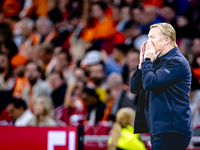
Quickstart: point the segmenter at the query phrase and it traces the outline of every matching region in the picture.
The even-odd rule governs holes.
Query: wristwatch
[[[144,58],[144,61],[151,61],[151,59],[149,58]]]

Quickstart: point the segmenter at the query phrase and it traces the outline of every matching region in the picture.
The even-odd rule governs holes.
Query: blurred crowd
[[[191,66],[192,76],[191,95],[191,106],[193,117],[193,126],[200,124],[200,2],[196,0],[85,0],[0,0],[0,126],[52,126],[85,125],[85,134],[108,134],[109,130],[100,130],[99,126],[103,125],[109,127],[117,120],[116,115],[119,109],[126,107],[135,111],[136,108],[138,96],[130,93],[130,84],[131,78],[139,62],[140,47],[144,41],[148,39],[149,26],[156,23],[165,22],[170,23],[176,30],[177,43],[181,52],[188,60]]]

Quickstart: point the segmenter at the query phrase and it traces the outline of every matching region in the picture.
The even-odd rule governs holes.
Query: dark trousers
[[[150,150],[185,150],[188,146],[190,142],[191,138],[187,137],[177,133],[160,133],[162,134],[158,134],[151,137],[151,139],[152,149]]]

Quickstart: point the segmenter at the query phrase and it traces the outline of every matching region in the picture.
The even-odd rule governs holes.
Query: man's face
[[[55,90],[62,86],[64,83],[63,79],[62,79],[58,73],[54,73],[50,75],[49,79],[49,83],[51,86],[53,90]]]
[[[113,59],[118,63],[120,63],[121,59],[122,52],[116,48],[114,48],[113,51],[112,56],[113,54]]]
[[[128,7],[124,7],[122,8],[121,9],[121,17],[122,21],[123,19],[127,20],[130,19],[130,8]]]
[[[98,64],[90,66],[90,78],[92,78],[94,82],[95,85],[100,86],[98,85],[102,84],[105,74],[104,73],[103,66],[101,64]]]
[[[28,79],[30,82],[31,83],[35,83],[40,76],[40,74],[37,69],[37,67],[35,63],[30,63],[28,64],[27,65],[25,71],[25,75]]]
[[[31,34],[32,30],[28,25],[28,23],[24,23],[20,26],[21,30],[21,34],[24,36],[29,36]]]
[[[129,52],[128,55],[128,66],[130,71],[135,70],[137,66],[139,63],[139,53],[135,52]]]
[[[157,28],[154,28],[150,30],[148,35],[149,39],[147,40],[151,40],[153,42],[155,49],[155,51],[156,53],[163,50],[164,46],[164,37],[159,28],[155,27]]]
[[[133,20],[139,23],[141,22],[142,14],[143,14],[142,10],[139,9],[139,8],[136,8],[132,9]]]
[[[76,79],[80,79],[86,82],[87,80],[87,76],[86,78],[84,70],[80,68],[76,68],[74,72],[74,77],[75,75]]]
[[[200,54],[200,38],[196,38],[193,40],[192,51],[195,56],[196,55]]]
[[[42,20],[38,20],[36,24],[37,32],[42,35],[45,36],[49,34],[50,32],[50,27],[46,25],[46,22]]]
[[[15,108],[13,104],[11,104],[10,103],[9,108],[7,108],[10,116],[13,117],[14,120],[18,119],[23,113],[24,111],[22,107],[18,108]]]
[[[104,13],[102,9],[101,9],[99,5],[93,5],[92,8],[92,15],[94,18],[98,18],[102,16]]]
[[[164,18],[167,20],[171,20],[170,21],[174,19],[175,14],[174,10],[170,7],[164,7],[163,10],[164,14]]]
[[[4,55],[0,55],[0,73],[3,73],[8,66],[8,57]]]
[[[60,53],[57,58],[57,62],[56,65],[58,69],[59,67],[59,71],[63,71],[64,68],[70,65],[69,64],[69,63],[66,59],[67,55],[66,57],[67,54],[64,53]]]

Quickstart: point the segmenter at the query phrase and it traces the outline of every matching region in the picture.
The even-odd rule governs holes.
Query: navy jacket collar
[[[169,59],[173,57],[173,56],[179,52],[179,51],[178,47],[175,47],[173,48],[168,52],[162,56],[158,58],[160,59],[161,57],[161,61],[165,59]],[[163,59],[163,57],[164,57],[164,58]]]
[[[162,63],[164,60],[168,60],[172,58],[174,56],[179,52],[181,51],[177,48],[179,47],[175,47],[173,48],[168,52],[162,56],[156,59],[160,59],[160,60],[159,64],[155,67],[155,69],[159,68]]]

